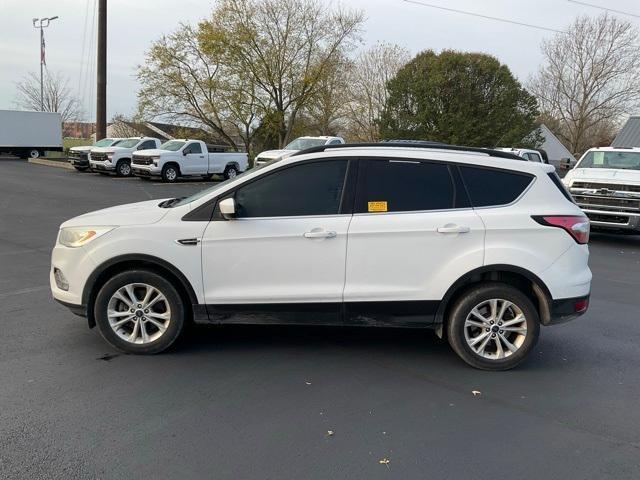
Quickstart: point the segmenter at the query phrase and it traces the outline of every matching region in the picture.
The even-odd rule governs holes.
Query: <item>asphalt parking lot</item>
[[[543,329],[536,352],[516,370],[494,374],[469,368],[432,333],[398,330],[283,327],[197,327],[170,353],[149,357],[120,355],[104,342],[97,331],[51,299],[48,284],[49,258],[59,224],[69,217],[115,204],[186,195],[210,184],[198,181],[169,185],[132,179],[117,179],[12,160],[0,160],[0,478],[65,478],[364,479],[640,479],[640,237],[592,234],[591,262],[594,278],[590,312],[572,323]]]

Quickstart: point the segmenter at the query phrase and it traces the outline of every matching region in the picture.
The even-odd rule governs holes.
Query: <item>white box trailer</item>
[[[0,153],[8,153],[24,158],[36,158],[43,155],[45,151],[62,151],[62,120],[59,113],[28,111],[0,110]]]

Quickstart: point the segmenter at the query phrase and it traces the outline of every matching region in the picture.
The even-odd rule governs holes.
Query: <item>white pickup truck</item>
[[[344,144],[345,142],[342,137],[327,136],[319,136],[315,137],[311,136],[306,136],[297,138],[283,148],[285,149],[264,151],[257,155],[254,162],[256,167],[268,162],[280,160],[286,158],[296,152],[304,149],[326,145]]]
[[[95,148],[115,146],[124,139],[120,138],[105,138],[91,145],[86,145],[73,147],[69,149],[68,159],[71,165],[78,171],[86,171],[90,166],[90,151]]]
[[[105,147],[93,148],[90,153],[90,167],[95,171],[102,174],[116,173],[117,176],[131,176],[132,172],[131,165],[132,154],[137,151],[151,149],[157,149],[161,143],[159,139],[151,137],[132,137],[120,141],[115,145]]]
[[[640,148],[599,147],[586,151],[574,168],[568,172],[562,181],[569,190],[575,201],[583,210],[589,218],[592,226],[603,229],[622,231],[629,233],[640,234]]]
[[[233,178],[248,168],[248,153],[234,152],[229,152],[229,147],[208,145],[199,140],[171,140],[161,145],[159,149],[148,150],[134,154],[132,166],[134,175],[144,178],[155,176],[160,176],[164,182],[175,182],[179,177],[200,176],[208,179],[215,174],[222,174],[226,179]]]

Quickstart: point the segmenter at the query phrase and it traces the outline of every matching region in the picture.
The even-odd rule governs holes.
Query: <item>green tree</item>
[[[334,65],[353,45],[358,39],[358,33],[364,18],[361,12],[329,7],[318,0],[217,0],[209,20],[200,23],[198,40],[210,57],[219,58],[232,74],[251,79],[256,87],[255,97],[263,104],[263,111],[273,111],[272,118],[277,127],[279,146],[284,146],[290,139],[297,117],[310,103]]]
[[[382,138],[426,139],[470,146],[482,146],[515,145],[535,129],[538,112],[536,99],[523,88],[507,67],[490,55],[446,50],[439,54],[429,50],[421,53],[399,70],[396,76],[388,82],[389,95],[380,122]]]

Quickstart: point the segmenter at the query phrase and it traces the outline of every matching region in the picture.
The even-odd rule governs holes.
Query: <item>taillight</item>
[[[574,216],[547,215],[543,216],[533,216],[532,218],[537,222],[543,225],[551,226],[561,228],[571,235],[577,243],[582,244],[588,243],[589,239],[590,226],[589,219],[583,215]]]

